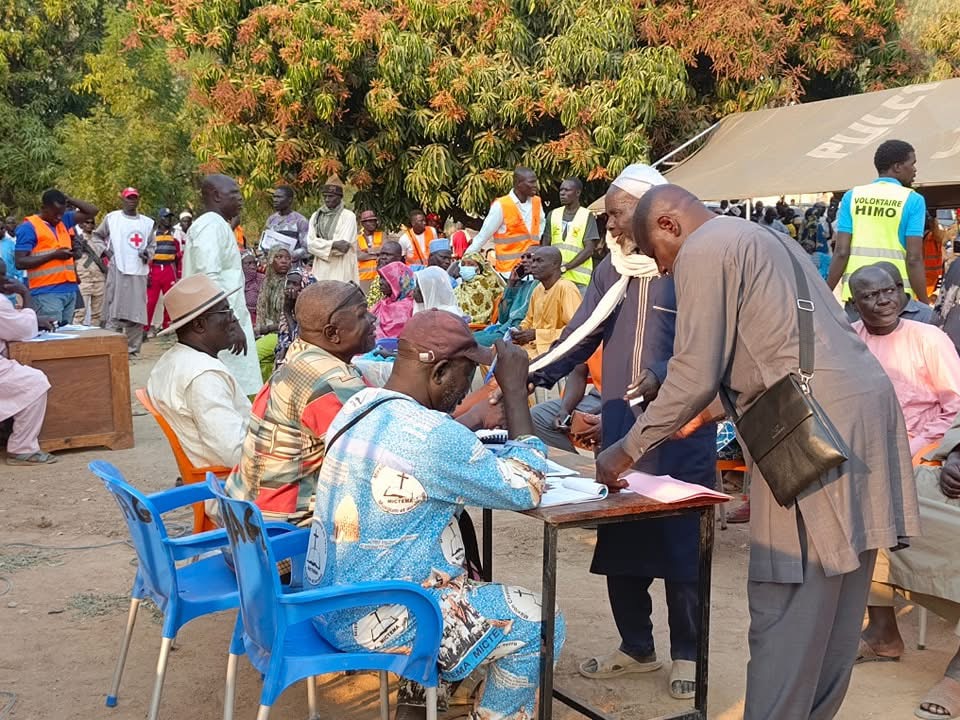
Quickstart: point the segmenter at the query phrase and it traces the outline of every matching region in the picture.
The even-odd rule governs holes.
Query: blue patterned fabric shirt
[[[327,438],[332,439],[339,429],[374,402],[391,397],[349,428],[328,448],[318,479],[315,511],[304,572],[305,581],[310,587],[389,579],[412,581],[437,592],[438,602],[450,593],[463,591],[465,552],[456,517],[464,505],[513,510],[536,508],[543,490],[546,448],[538,438],[531,436],[507,443],[498,453],[481,444],[474,433],[445,414],[425,408],[408,396],[387,389],[367,388],[352,396],[330,425]],[[319,631],[334,645],[343,648],[355,645],[376,650],[408,643],[412,631],[405,610],[396,605],[381,608],[340,612],[314,620]]]

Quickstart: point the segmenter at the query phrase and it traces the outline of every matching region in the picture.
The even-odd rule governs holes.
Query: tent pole
[[[651,164],[651,167],[655,168],[686,148],[698,140],[711,132],[719,125],[721,121],[717,121],[712,125],[672,151]]]

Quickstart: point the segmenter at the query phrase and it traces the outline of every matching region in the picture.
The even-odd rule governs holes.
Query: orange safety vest
[[[943,269],[943,246],[939,235],[936,231],[932,230],[924,234],[922,242],[926,281],[928,295],[935,290]]]
[[[375,257],[372,259],[358,261],[359,273],[359,279],[362,281],[373,281],[377,276],[377,261]],[[373,237],[372,247],[368,246],[366,238],[362,233],[358,235],[357,242],[359,250],[363,252],[368,252],[372,249],[378,251],[382,245],[383,239],[383,231],[375,231]]]
[[[594,353],[586,361],[587,366],[591,381],[598,391],[602,391],[602,357],[603,345],[601,344]]]
[[[509,195],[497,199],[503,214],[505,231],[494,233],[494,244],[496,255],[494,266],[497,271],[504,274],[510,273],[520,261],[522,254],[530,247],[539,244],[541,232],[540,224],[541,206],[541,201],[539,197],[535,196],[531,198],[532,206],[532,227],[528,229],[520,213],[519,209]]]
[[[234,233],[237,245],[241,253],[246,249],[246,242],[244,232],[242,227],[243,226],[239,225],[234,229]]]
[[[74,259],[72,257],[67,260],[50,260],[33,269],[27,270],[28,283],[31,290],[47,286],[51,286],[66,283],[78,283]],[[37,239],[37,243],[30,255],[38,254],[60,248],[72,250],[72,241],[68,231],[62,222],[58,222],[55,233],[46,222],[36,214],[25,218],[34,228]]]
[[[408,263],[418,263],[423,265],[427,265],[429,254],[429,244],[438,237],[437,232],[432,226],[426,225],[424,232],[424,236],[423,240],[425,247],[421,247],[416,236],[411,229],[406,229],[406,234],[413,249],[412,254],[408,256]]]

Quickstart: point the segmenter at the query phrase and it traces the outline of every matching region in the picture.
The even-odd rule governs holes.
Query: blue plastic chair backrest
[[[160,514],[149,498],[126,482],[121,472],[111,463],[104,461],[94,461],[89,464],[89,469],[100,478],[119,506],[129,531],[138,560],[141,579],[148,592],[163,599],[161,610],[169,598],[178,594],[175,563],[171,550],[165,543],[167,533]]]
[[[238,583],[241,611],[245,633],[257,646],[267,652],[272,652],[274,642],[278,640],[281,614],[279,599],[282,592],[276,563],[267,536],[260,510],[252,502],[227,497],[213,473],[207,473],[207,485],[218,499],[221,512],[221,520],[228,536]]]

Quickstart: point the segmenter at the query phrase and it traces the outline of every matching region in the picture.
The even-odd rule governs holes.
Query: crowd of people
[[[596,453],[597,480],[617,492],[629,468],[714,487],[720,421],[737,419],[774,383],[799,369],[798,312],[811,312],[814,334],[811,388],[850,451],[849,459],[807,487],[789,508],[779,505],[756,468],[752,468],[748,602],[751,619],[746,720],[830,718],[840,709],[855,663],[899,658],[903,650],[892,602],[898,592],[954,623],[960,622],[960,593],[953,587],[960,472],[960,336],[953,335],[960,278],[933,261],[923,196],[911,189],[917,159],[910,144],[890,139],[875,151],[876,180],[800,212],[785,202],[767,207],[726,201],[715,211],[644,164],[629,165],[608,187],[600,219],[581,205],[582,181],[569,177],[558,187],[559,207],[546,211],[534,171],[517,167],[510,192],[494,201],[476,234],[415,209],[400,232],[385,232],[374,210],[346,208],[342,181],[331,176],[322,187],[323,205],[308,218],[296,211],[293,188],[278,186],[260,241],[252,248],[239,225],[242,197],[234,179],[212,174],[202,182],[202,215],[161,210],[155,221],[139,213],[137,189],[121,190],[120,206],[96,224],[99,208],[51,189],[43,195],[39,214],[5,224],[14,248],[0,263],[0,308],[0,342],[26,339],[43,327],[75,322],[76,299],[81,296],[87,321],[125,334],[131,356],[138,354],[162,294],[165,311],[159,333],[177,338],[151,370],[147,391],[194,464],[228,466],[227,493],[254,501],[267,518],[312,528],[304,576],[310,586],[402,577],[434,592],[445,623],[440,659],[444,701],[478,669],[485,678],[473,717],[530,718],[536,704],[540,630],[538,597],[522,588],[480,582],[480,558],[466,505],[517,510],[536,507],[544,490],[546,447]],[[604,576],[620,644],[578,663],[583,677],[599,679],[652,672],[665,663],[654,644],[651,584],[663,579],[670,636],[668,693],[678,699],[694,697],[699,623],[697,519],[681,516],[636,523],[599,525],[591,572]],[[0,356],[0,418],[14,418],[6,461],[23,465],[56,461],[36,444],[48,387],[42,373]],[[407,646],[416,630],[401,607],[316,618],[316,631],[341,650],[396,650]],[[939,682],[917,705],[918,718],[960,717],[960,650]],[[404,681],[400,689],[401,717],[418,717],[423,689]],[[474,430],[505,427],[511,440],[501,448],[482,445]],[[369,362],[387,364],[386,381],[373,383],[364,368]],[[812,301],[799,303],[795,273],[803,273]],[[564,383],[562,397],[527,396]],[[563,617],[557,616],[557,652],[564,641]]]

